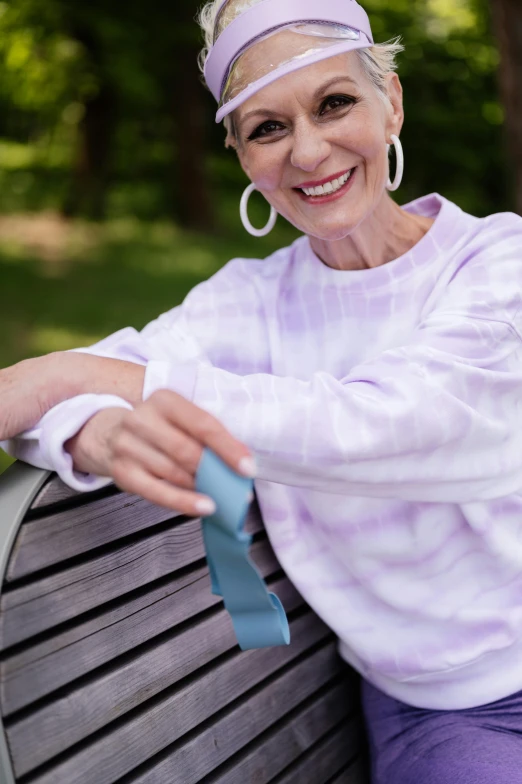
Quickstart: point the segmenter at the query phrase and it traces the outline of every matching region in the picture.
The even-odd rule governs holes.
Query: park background
[[[42,353],[87,345],[124,326],[140,327],[180,302],[190,289],[235,256],[265,256],[297,235],[280,217],[275,232],[260,241],[249,237],[240,225],[238,204],[247,181],[232,152],[224,149],[222,128],[214,124],[215,104],[201,83],[196,61],[202,41],[194,19],[200,4],[194,0],[88,0],[11,0],[0,4],[0,368]],[[399,62],[405,92],[406,124],[402,135],[407,171],[397,199],[402,203],[436,190],[477,216],[510,209],[522,213],[522,0],[364,0],[377,42],[401,35],[406,49]],[[265,223],[268,211],[260,196],[252,205],[252,222]],[[0,472],[10,462],[0,449]]]

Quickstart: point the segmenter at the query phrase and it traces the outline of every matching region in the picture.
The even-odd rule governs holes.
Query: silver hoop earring
[[[265,227],[261,229],[255,229],[250,222],[248,215],[248,202],[251,195],[256,189],[255,185],[252,182],[245,190],[242,196],[240,204],[240,216],[245,230],[253,236],[258,237],[263,237],[270,233],[274,227],[277,219],[278,212],[271,206],[270,218]]]
[[[393,183],[389,177],[386,188],[390,191],[394,191],[398,189],[402,181],[404,172],[404,153],[401,141],[397,136],[392,134],[391,139],[395,148],[396,156],[396,174]],[[387,145],[388,152],[391,145]]]

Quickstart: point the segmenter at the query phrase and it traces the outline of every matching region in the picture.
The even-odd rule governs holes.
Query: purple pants
[[[362,682],[362,699],[368,734],[372,773],[372,784],[522,784],[522,692],[478,708],[454,711],[439,711],[414,708],[385,695],[370,684]]]

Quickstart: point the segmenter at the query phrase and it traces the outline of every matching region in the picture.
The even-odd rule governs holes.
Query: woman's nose
[[[293,137],[293,146],[291,154],[291,162],[293,166],[307,172],[314,172],[326,158],[330,155],[331,149],[331,145],[324,137],[324,133],[322,129],[308,125],[295,130]]]

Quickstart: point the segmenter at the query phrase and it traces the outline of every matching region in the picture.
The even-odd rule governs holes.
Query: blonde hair
[[[250,8],[263,0],[231,0],[223,6],[222,0],[211,0],[203,6],[198,16],[198,21],[204,36],[204,46],[199,56],[199,65],[202,72],[210,50],[213,45],[215,37],[219,34],[236,18]],[[368,79],[379,92],[384,99],[388,101],[388,96],[386,84],[386,75],[397,70],[397,57],[404,49],[399,36],[384,43],[376,44],[366,49],[355,50],[357,55]],[[224,124],[228,135],[235,135],[230,117],[225,117]],[[224,7],[222,13],[218,14],[220,7]],[[218,28],[216,31],[216,21],[218,21]]]

